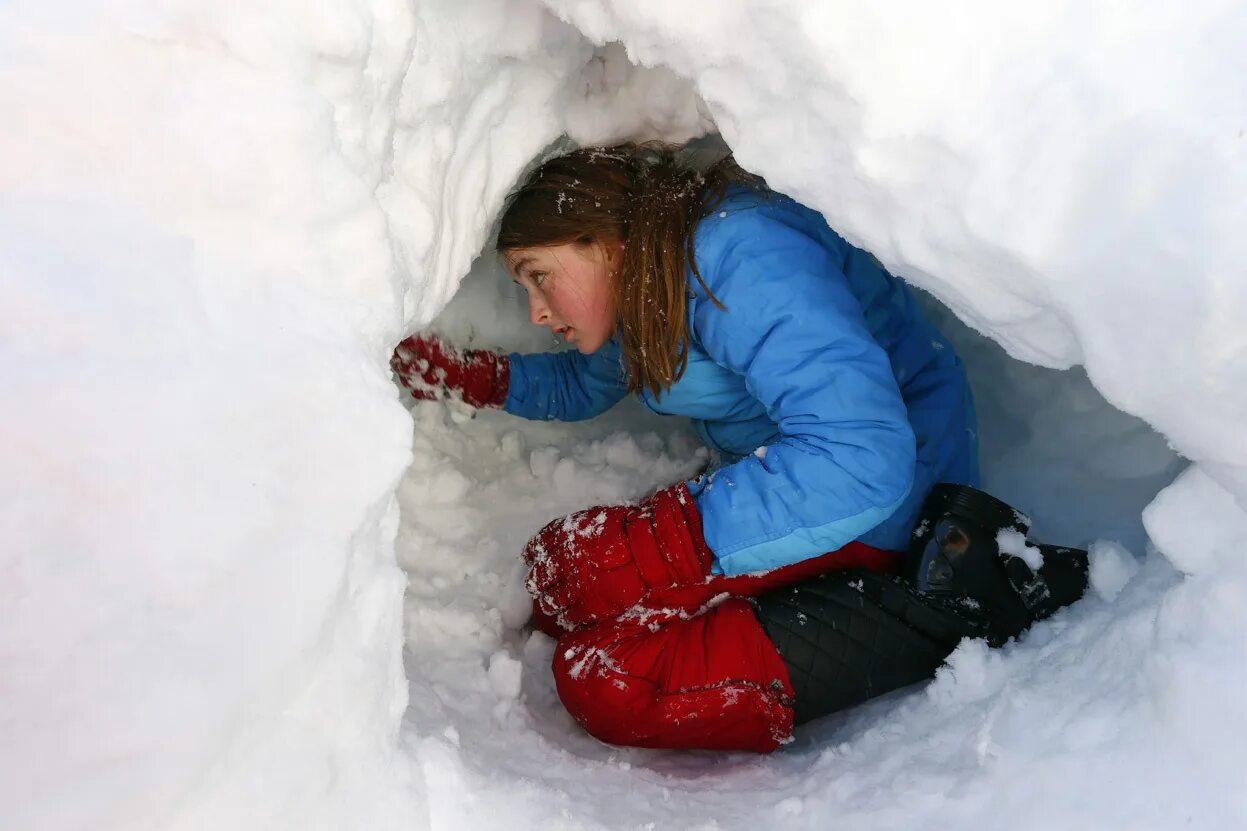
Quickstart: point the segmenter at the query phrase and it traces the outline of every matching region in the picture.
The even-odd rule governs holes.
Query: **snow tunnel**
[[[6,440],[0,511],[0,810],[6,828],[517,828],[992,827],[1232,827],[1247,818],[1240,787],[1247,573],[1245,246],[1247,92],[1241,54],[1247,15],[1214,0],[1140,11],[1108,3],[938,8],[909,3],[340,0],[314,10],[290,1],[251,7],[137,2],[117,11],[86,5],[69,19],[24,2],[0,10],[0,195],[0,433]],[[526,632],[518,548],[545,520],[595,501],[629,498],[695,470],[705,453],[681,424],[624,404],[592,423],[534,424],[434,403],[403,408],[387,364],[400,337],[430,325],[465,342],[525,350],[548,349],[487,246],[501,200],[528,163],[564,143],[711,137],[916,287],[967,363],[978,403],[986,488],[1033,514],[1039,536],[1093,549],[1092,593],[1002,651],[964,642],[934,682],[813,725],[772,757],[611,749],[580,733],[553,697],[549,640]]]

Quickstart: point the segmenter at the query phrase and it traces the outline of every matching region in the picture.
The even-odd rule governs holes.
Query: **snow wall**
[[[0,822],[7,828],[404,828],[453,825],[438,760],[417,735],[398,740],[408,689],[400,657],[404,577],[395,564],[399,482],[412,459],[412,424],[388,376],[390,347],[444,309],[485,241],[500,201],[524,166],[563,134],[584,142],[721,133],[742,164],[825,213],[832,225],[1022,360],[1056,369],[1080,364],[1108,402],[1147,421],[1193,464],[1143,514],[1152,543],[1185,579],[1156,578],[1127,612],[1103,608],[1075,641],[1114,677],[1088,675],[1074,697],[1098,716],[1083,721],[1037,705],[1049,764],[979,773],[1007,739],[965,739],[974,758],[950,795],[899,792],[866,817],[872,827],[952,827],[969,816],[1038,826],[1055,815],[1096,825],[1236,824],[1247,813],[1240,787],[1247,710],[1235,694],[1247,680],[1247,435],[1247,234],[1247,24],[1241,4],[1201,0],[1163,9],[1122,3],[966,4],[555,0],[342,0],[336,3],[83,2],[72,9],[22,0],[0,8],[0,402]],[[864,804],[854,782],[888,793],[914,779],[883,740],[873,771],[843,771],[804,819],[824,825]],[[979,708],[1001,703],[999,657],[966,649],[953,661],[962,678],[939,689]],[[565,795],[550,804],[544,827],[581,827]],[[775,810],[795,824],[806,803],[794,795]],[[968,792],[975,808],[930,821]],[[529,808],[491,822],[524,825],[538,816]],[[801,759],[835,768],[837,747]],[[619,787],[589,794],[598,803],[626,799]],[[550,791],[538,781],[523,797],[534,806]],[[1096,710],[1098,695],[1111,690],[1111,716]],[[749,762],[755,784],[772,769]],[[489,676],[508,687],[503,661]]]

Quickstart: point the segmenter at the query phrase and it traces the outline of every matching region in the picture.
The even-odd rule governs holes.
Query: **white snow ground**
[[[130,0],[53,5],[17,0],[0,9],[0,459],[0,823],[6,828],[691,828],[1240,827],[1247,819],[1240,745],[1247,736],[1247,563],[1247,334],[1247,236],[1247,12],[1239,3],[1193,0],[1171,9],[1113,2],[917,4],[635,0],[344,0],[325,4]],[[546,638],[525,636],[515,551],[546,519],[589,502],[631,496],[695,470],[702,457],[681,427],[624,407],[588,425],[534,425],[423,404],[407,419],[387,374],[392,343],[428,322],[480,344],[542,348],[487,257],[446,310],[520,168],[557,138],[689,137],[718,128],[744,164],[804,201],[1013,355],[963,329],[956,336],[975,374],[989,487],[1033,514],[1041,538],[1096,546],[1095,595],[1001,652],[966,643],[934,684],[815,727],[772,758],[610,750],[578,733],[551,697]]]

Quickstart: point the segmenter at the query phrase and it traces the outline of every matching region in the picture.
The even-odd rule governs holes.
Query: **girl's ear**
[[[624,246],[624,242],[617,239],[605,241],[603,244],[608,270],[615,271],[623,264]]]

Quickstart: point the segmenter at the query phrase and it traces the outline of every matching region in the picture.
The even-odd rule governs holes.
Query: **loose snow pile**
[[[5,438],[0,496],[0,820],[5,828],[220,827],[846,827],[1234,827],[1247,819],[1240,745],[1247,732],[1247,559],[1247,326],[1247,237],[1247,15],[1239,3],[1198,0],[1170,10],[1112,3],[972,4],[550,0],[345,0],[324,4],[130,0],[72,8],[19,0],[0,12],[0,434]],[[744,164],[804,201],[995,343],[945,318],[974,374],[989,489],[1030,512],[1044,541],[1094,545],[1093,595],[1001,652],[965,643],[935,683],[816,726],[775,757],[619,751],[587,739],[559,709],[545,667],[553,645],[520,629],[527,612],[515,552],[546,519],[588,503],[632,497],[694,471],[705,457],[682,426],[624,406],[586,425],[538,425],[422,404],[407,418],[385,365],[394,342],[431,322],[462,342],[543,349],[490,257],[480,260],[448,309],[514,177],[555,139],[686,138],[718,130]]]

